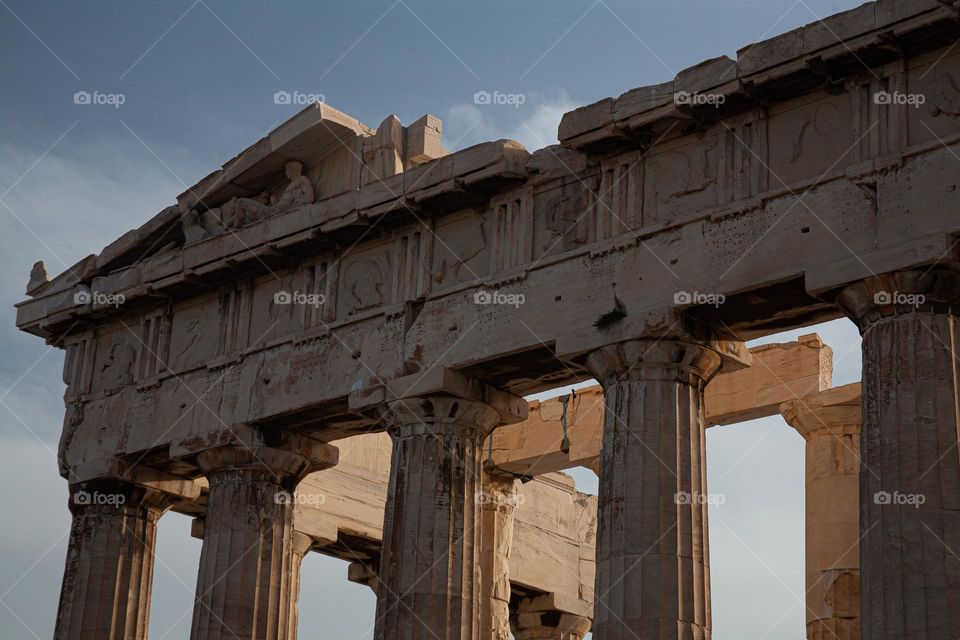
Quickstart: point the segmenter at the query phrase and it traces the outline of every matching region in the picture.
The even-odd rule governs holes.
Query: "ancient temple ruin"
[[[665,84],[634,89],[565,114],[558,145],[531,152],[505,139],[450,153],[441,145],[442,123],[429,114],[406,127],[393,115],[373,129],[323,103],[309,106],[177,197],[175,204],[50,280],[42,263],[33,267],[17,326],[65,350],[66,413],[59,452],[60,473],[69,483],[73,518],[56,629],[57,640],[146,638],[157,521],[170,509],[194,517],[194,534],[203,540],[192,629],[193,640],[296,638],[300,561],[310,551],[349,560],[349,578],[377,592],[376,639],[578,639],[709,639],[711,619],[705,429],[778,413],[806,439],[807,638],[932,639],[960,637],[960,460],[956,305],[960,295],[960,9],[950,0],[878,0],[683,71]],[[745,341],[841,316],[852,319],[863,333],[863,384],[832,386],[832,351],[817,336],[749,349]],[[580,494],[563,471],[581,465],[598,471],[599,496]],[[530,404],[524,396],[593,378],[600,386]]]

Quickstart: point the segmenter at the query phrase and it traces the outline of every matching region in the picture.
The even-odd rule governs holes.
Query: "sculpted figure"
[[[285,174],[290,181],[277,202],[270,206],[270,212],[274,213],[295,207],[313,203],[315,198],[314,189],[308,177],[302,175],[303,165],[298,161],[290,161],[285,164]]]
[[[27,294],[30,295],[37,292],[49,282],[49,277],[43,261],[37,261],[32,268],[26,290]]]
[[[203,225],[199,214],[194,208],[181,213],[181,223],[186,245],[206,238],[211,235]]]
[[[310,179],[302,175],[303,165],[298,161],[290,161],[285,164],[285,174],[290,181],[279,198],[272,202],[268,191],[264,191],[254,198],[233,198],[219,207],[210,209],[200,215],[195,209],[186,210],[185,206],[180,206],[183,233],[187,244],[224,232],[229,229],[237,229],[273,214],[296,207],[312,203],[316,197]]]

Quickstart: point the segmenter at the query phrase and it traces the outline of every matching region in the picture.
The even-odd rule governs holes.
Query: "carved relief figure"
[[[136,355],[133,347],[123,340],[117,339],[111,345],[105,361],[99,368],[99,377],[102,382],[104,389],[111,390],[133,382],[133,368]]]
[[[293,208],[313,203],[315,199],[315,193],[310,179],[303,174],[303,164],[296,160],[285,163],[285,174],[289,182],[278,199],[272,202],[268,191],[264,191],[254,198],[233,198],[220,207],[211,209],[200,215],[194,210],[187,210],[181,205],[181,223],[186,243],[195,242],[231,229],[236,229],[264,218]]]
[[[812,135],[819,139],[831,137],[839,132],[840,113],[835,105],[827,103],[820,106],[814,111],[801,120],[792,141],[792,149],[788,160],[788,164],[796,164],[805,153],[807,144]]]
[[[382,305],[386,299],[386,280],[384,272],[381,266],[377,261],[370,259],[356,261],[347,268],[345,276],[348,310],[348,314],[353,314]]]

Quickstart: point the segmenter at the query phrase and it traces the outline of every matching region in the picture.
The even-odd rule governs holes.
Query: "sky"
[[[174,203],[175,196],[298,111],[303,105],[275,103],[276,92],[314,96],[374,127],[393,112],[407,125],[428,112],[444,120],[444,144],[453,151],[486,140],[511,137],[532,150],[554,143],[563,112],[639,86],[658,83],[703,60],[725,54],[735,59],[737,48],[860,4],[819,0],[627,0],[487,0],[475,3],[399,1],[330,3],[203,0],[99,2],[0,0],[0,303],[0,501],[0,635],[10,640],[51,637],[69,527],[66,484],[58,475],[55,454],[63,416],[62,353],[15,329],[13,304],[22,299],[32,263],[42,259],[54,275]],[[708,430],[709,491],[726,497],[710,514],[714,640],[803,638],[803,440],[779,418]],[[375,600],[370,589],[346,581],[347,564],[312,553],[303,564],[300,638],[372,639]],[[200,542],[189,536],[189,518],[170,513],[160,522],[150,639],[188,639]],[[836,385],[860,379],[859,336],[849,321],[837,321],[764,339],[783,342],[816,329],[836,351]],[[523,96],[512,104],[475,105],[477,91]],[[596,477],[587,470],[574,471],[580,490],[596,492]],[[76,103],[86,91],[92,104]]]

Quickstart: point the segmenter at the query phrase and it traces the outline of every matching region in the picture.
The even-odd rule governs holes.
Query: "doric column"
[[[385,515],[375,638],[379,640],[472,640],[479,638],[478,595],[479,513],[478,494],[481,489],[481,450],[484,437],[500,422],[500,416],[489,404],[445,395],[434,395],[387,402],[384,416],[393,442],[390,480]]]
[[[301,586],[301,572],[303,559],[313,546],[315,541],[309,536],[299,532],[294,532],[290,557],[291,561],[289,572],[291,584],[290,611],[288,619],[288,625],[287,640],[296,640],[298,634],[299,602]]]
[[[863,426],[861,445],[860,496],[862,637],[869,640],[960,638],[960,452],[958,448],[958,390],[960,386],[956,300],[960,297],[960,272],[938,267],[894,273],[866,280],[844,289],[836,302],[860,327],[863,340],[862,410]]]
[[[582,640],[590,630],[591,621],[586,612],[575,613],[558,608],[554,594],[548,594],[531,598],[522,598],[515,602],[511,618],[512,629],[516,640]]]
[[[786,422],[796,429],[805,440],[805,498],[806,502],[805,539],[807,640],[854,640],[860,638],[859,490],[860,446],[860,384],[852,384],[821,392],[785,403],[779,408]]]
[[[481,531],[479,608],[480,626],[480,638],[494,640],[510,640],[510,613],[509,606],[511,593],[509,569],[509,561],[513,539],[514,517],[518,497],[517,480],[511,476],[504,476],[485,470],[483,474],[483,489],[480,495],[480,509]]]
[[[185,497],[120,481],[104,480],[76,484],[70,486],[70,509],[73,516],[54,636],[55,640],[143,640],[148,631],[157,521],[164,512]]]
[[[295,598],[294,579],[291,571],[295,544],[293,525],[295,487],[307,473],[332,466],[337,458],[335,447],[311,439],[291,437],[285,439],[283,448],[234,444],[206,450],[198,455],[197,462],[210,484],[191,636],[193,640],[224,640],[238,638],[256,638],[260,640],[286,640],[291,628],[290,616]]]
[[[658,340],[633,340],[600,348],[589,355],[585,364],[603,386],[605,397],[605,417],[598,500],[597,569],[593,634],[599,640],[709,639],[711,625],[703,396],[705,385],[721,366],[719,353],[691,339],[669,337]]]

